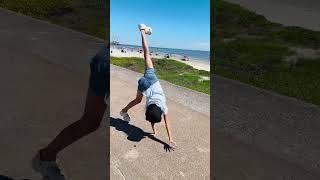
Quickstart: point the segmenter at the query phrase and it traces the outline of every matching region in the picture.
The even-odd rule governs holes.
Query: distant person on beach
[[[169,144],[176,146],[176,144],[173,139],[171,131],[170,122],[168,116],[168,110],[164,93],[159,81],[156,76],[154,67],[151,59],[147,42],[146,38],[146,34],[151,35],[151,28],[147,27],[143,24],[139,24],[139,29],[141,33],[142,43],[144,53],[145,67],[145,71],[144,76],[139,79],[138,84],[138,88],[136,98],[130,102],[121,110],[120,114],[124,119],[126,121],[130,121],[130,116],[129,118],[128,110],[138,104],[142,101],[143,96],[146,96],[146,109],[145,116],[146,120],[150,122],[154,135],[158,134],[155,127],[155,124],[161,122],[163,116],[167,132],[169,139]]]
[[[183,56],[182,61],[189,61],[189,60],[188,56]]]
[[[61,172],[59,167],[56,161],[58,153],[67,147],[81,138],[97,130],[99,127],[105,111],[108,106],[107,103],[107,99],[109,98],[110,84],[109,71],[110,73],[109,58],[110,54],[109,53],[110,45],[106,42],[100,50],[92,59],[90,65],[90,70],[91,70],[88,89],[84,111],[81,119],[75,122],[64,129],[56,136],[54,140],[50,142],[47,146],[42,149],[38,151],[37,155],[33,158],[33,168],[37,171],[42,174],[44,180],[65,180],[64,176]],[[74,157],[77,158],[82,158],[80,157]]]

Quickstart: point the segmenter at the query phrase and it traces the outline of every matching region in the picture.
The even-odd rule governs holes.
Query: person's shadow
[[[15,180],[15,179],[7,176],[1,175],[0,176],[0,180]],[[30,180],[28,179],[20,179],[23,180]]]
[[[7,177],[9,176],[0,175],[0,180],[15,180],[13,178]]]
[[[130,141],[136,142],[140,142],[143,139],[147,137],[148,138],[164,145],[164,150],[167,152],[174,151],[174,148],[172,147],[168,144],[157,138],[152,134],[144,131],[142,129],[128,123],[128,122],[121,119],[117,118],[110,117],[110,126],[115,127],[116,130],[121,131],[127,134],[128,135],[127,139]]]

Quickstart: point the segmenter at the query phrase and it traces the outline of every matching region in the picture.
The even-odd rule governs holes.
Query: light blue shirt
[[[158,81],[153,84],[146,90],[143,93],[144,96],[146,96],[146,107],[147,107],[151,104],[155,104],[162,110],[163,114],[167,114],[168,110],[166,103],[166,99],[162,88],[159,81]]]

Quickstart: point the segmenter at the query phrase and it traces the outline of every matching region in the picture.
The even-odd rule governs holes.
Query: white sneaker
[[[120,111],[120,115],[123,117],[124,121],[130,122],[128,121],[130,121],[130,117],[128,113],[126,112]]]
[[[146,25],[144,24],[139,24],[138,27],[140,31],[145,29],[146,27]]]
[[[146,26],[145,31],[147,35],[151,35],[152,33],[152,28],[151,27],[147,27]]]
[[[40,153],[38,153],[34,158],[32,163],[33,167],[33,169],[41,174],[43,178],[43,180],[65,180],[65,176],[62,174],[60,169],[58,165],[55,161],[42,161],[40,158]]]
[[[145,30],[145,31],[147,35],[151,35],[152,33],[152,28],[150,27],[148,27],[144,24],[139,24],[138,27],[141,32],[141,30]]]

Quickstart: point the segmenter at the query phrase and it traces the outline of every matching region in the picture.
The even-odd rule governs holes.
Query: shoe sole
[[[34,158],[32,160],[32,167],[36,172],[41,174],[43,177],[43,175],[40,169],[40,155],[39,151],[35,157],[34,155]],[[51,178],[45,177],[44,176],[42,180],[48,180]],[[64,174],[60,174],[62,175],[62,179],[64,180],[66,179]]]
[[[127,122],[129,122],[131,120],[129,116],[130,115],[127,115],[128,119],[126,119],[124,115],[120,112],[120,116],[122,116],[123,120]]]

